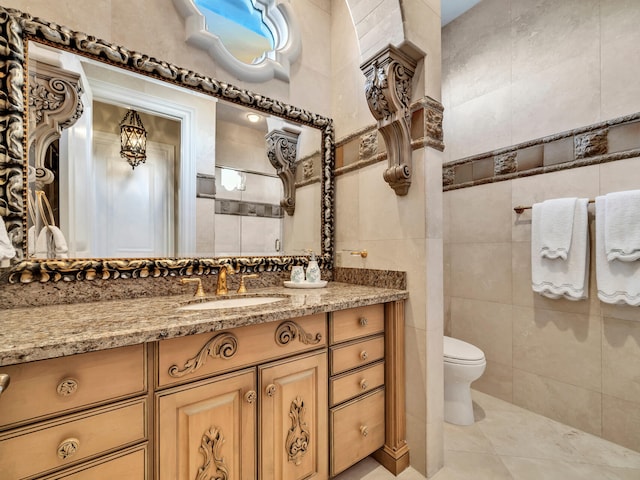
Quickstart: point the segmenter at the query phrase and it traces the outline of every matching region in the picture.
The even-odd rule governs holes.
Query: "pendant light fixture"
[[[121,149],[120,153],[122,157],[126,159],[133,169],[140,164],[146,162],[146,148],[147,132],[144,127],[139,115],[135,110],[129,109],[120,123]]]

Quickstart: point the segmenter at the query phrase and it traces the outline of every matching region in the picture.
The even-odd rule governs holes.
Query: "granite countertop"
[[[313,289],[292,289],[281,287],[271,287],[252,290],[241,296],[282,296],[283,300],[267,304],[246,307],[211,310],[179,310],[178,308],[194,302],[194,297],[190,295],[157,297],[0,310],[1,329],[0,334],[0,366],[45,359],[195,334],[209,332],[373,304],[394,301],[408,298],[408,291],[331,282],[325,288]],[[204,301],[240,296],[236,295],[220,296],[210,295]]]

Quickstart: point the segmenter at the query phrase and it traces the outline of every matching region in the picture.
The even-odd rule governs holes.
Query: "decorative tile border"
[[[442,174],[444,191],[452,190],[528,176],[614,161],[629,158],[640,157],[640,112],[537,139],[500,149],[445,163]]]
[[[344,174],[388,159],[385,143],[380,138],[376,125],[372,125],[356,131],[336,142],[336,176]],[[437,101],[429,97],[425,97],[411,105],[411,146],[412,150],[426,147],[430,147],[440,151],[444,150],[442,123],[444,107]]]

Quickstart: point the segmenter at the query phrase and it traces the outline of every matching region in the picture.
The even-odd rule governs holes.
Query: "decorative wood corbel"
[[[411,114],[410,107],[412,78],[416,67],[416,62],[410,57],[398,49],[390,45],[362,65],[361,69],[366,77],[365,93],[370,110],[377,121],[377,126],[386,144],[388,155],[388,166],[383,175],[386,182],[393,188],[397,195],[406,195],[411,184],[412,164],[412,155],[410,130],[411,124]]]
[[[277,174],[283,183],[284,191],[284,197],[281,201],[280,204],[289,215],[293,215],[295,208],[295,181],[297,150],[299,133],[285,130],[274,130],[266,135],[267,145],[267,154],[270,162],[276,170]]]
[[[36,170],[36,188],[41,189],[43,185],[54,182],[54,174],[44,164],[48,147],[56,140],[60,138],[62,130],[71,126],[79,119],[83,111],[83,105],[81,100],[82,88],[79,74],[72,72],[32,59],[30,63],[29,80],[29,119],[32,126],[29,133],[29,153],[30,163]]]

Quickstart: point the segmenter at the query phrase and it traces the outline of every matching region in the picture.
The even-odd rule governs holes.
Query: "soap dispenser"
[[[311,252],[310,261],[309,259],[308,265],[306,269],[306,281],[310,283],[316,283],[320,282],[320,269],[316,260],[314,252]]]

